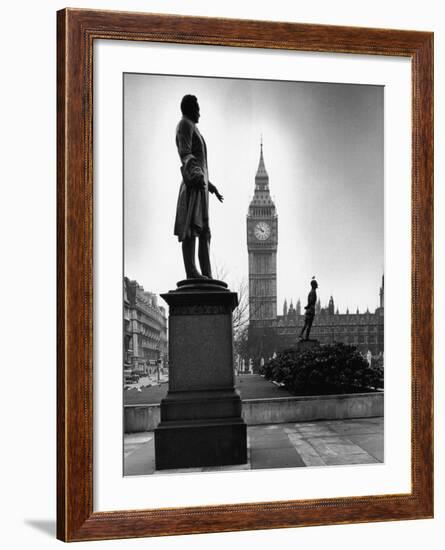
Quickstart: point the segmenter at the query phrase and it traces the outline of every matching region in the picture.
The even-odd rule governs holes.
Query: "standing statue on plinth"
[[[169,380],[168,393],[160,402],[160,421],[154,432],[156,470],[221,466],[247,463],[247,426],[243,418],[241,397],[235,388],[233,332],[233,311],[238,305],[238,293],[229,291],[227,283],[212,279],[209,249],[210,241],[209,216],[209,191],[222,203],[223,197],[209,180],[206,144],[197,127],[200,116],[199,105],[196,96],[186,95],[181,102],[182,117],[176,128],[176,143],[181,163],[182,180],[178,197],[174,233],[182,244],[182,248],[186,279],[177,282],[177,288],[160,295],[169,306],[168,329]],[[199,244],[198,254],[201,273],[195,265],[196,238]]]
[[[308,295],[308,302],[304,309],[306,310],[305,315],[305,322],[300,334],[300,339],[309,340],[310,333],[313,322],[315,315],[315,307],[317,299],[316,289],[318,288],[318,284],[314,276],[311,281],[311,290]],[[303,337],[306,330],[306,335],[304,339]]]
[[[174,233],[182,244],[182,252],[187,279],[201,278],[212,279],[212,275],[209,250],[211,237],[209,225],[209,192],[215,195],[219,201],[223,203],[223,197],[209,180],[207,161],[207,150],[205,141],[197,127],[200,116],[200,110],[197,98],[193,95],[185,95],[181,102],[181,111],[183,115],[176,128],[176,143],[181,162],[182,181],[180,187],[177,205]],[[198,255],[201,274],[197,268],[195,262],[196,238],[198,238]]]

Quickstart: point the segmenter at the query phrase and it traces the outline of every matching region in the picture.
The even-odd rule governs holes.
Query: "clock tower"
[[[275,206],[270,194],[269,185],[269,177],[265,167],[262,141],[261,143],[260,158],[255,180],[255,188],[254,195],[250,203],[247,216],[247,243],[249,263],[249,316],[251,324],[263,324],[258,322],[275,320],[277,315],[277,275],[276,260],[278,240],[278,218]]]

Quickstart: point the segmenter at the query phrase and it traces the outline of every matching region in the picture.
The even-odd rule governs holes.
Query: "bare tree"
[[[235,334],[240,331],[247,327],[249,320],[249,301],[248,284],[246,280],[242,279],[235,288],[238,295],[238,305],[233,313],[233,328]]]
[[[247,339],[249,319],[249,300],[248,283],[245,277],[235,281],[230,280],[228,268],[225,264],[218,264],[214,263],[214,275],[216,279],[222,280],[227,282],[231,290],[237,293],[238,297],[238,304],[232,315],[232,321],[235,353],[241,356],[247,355]]]
[[[255,315],[260,311],[261,305],[249,301],[249,284],[246,277],[236,280],[230,280],[229,271],[225,264],[218,264],[214,261],[214,274],[215,278],[227,282],[231,290],[237,293],[238,297],[238,305],[233,312],[232,320],[234,343],[234,354],[247,360],[249,356],[249,323],[250,315]],[[262,344],[262,337],[258,343]]]
[[[213,260],[212,264],[213,266],[213,272],[214,278],[221,281],[225,281],[228,277],[228,269],[226,265],[224,264],[218,264]]]

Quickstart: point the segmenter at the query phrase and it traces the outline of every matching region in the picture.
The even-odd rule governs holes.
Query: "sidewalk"
[[[243,465],[156,471],[154,451],[154,432],[148,432],[124,435],[124,476],[177,473],[280,468],[360,464],[382,463],[384,459],[383,417],[348,420],[323,421],[252,426],[247,426],[248,442],[248,463]]]

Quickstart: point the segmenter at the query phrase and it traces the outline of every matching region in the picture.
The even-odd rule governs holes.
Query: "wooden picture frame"
[[[433,515],[433,34],[428,32],[360,28],[103,11],[65,9],[57,13],[57,84],[58,262],[58,288],[57,537],[65,541],[74,541],[278,528],[317,525],[427,518]],[[412,302],[412,366],[411,493],[398,494],[178,508],[93,512],[93,173],[92,140],[93,118],[93,42],[98,39],[229,46],[408,57],[412,65]]]

